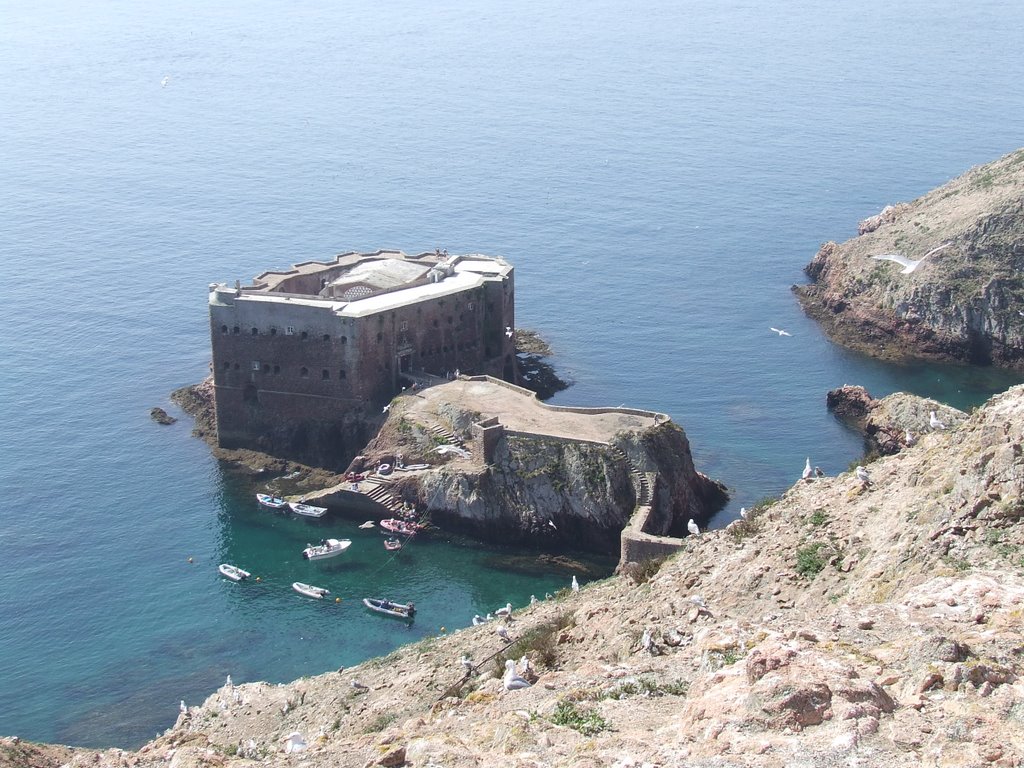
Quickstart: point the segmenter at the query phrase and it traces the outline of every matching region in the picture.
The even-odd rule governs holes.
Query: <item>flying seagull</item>
[[[780,337],[783,336],[791,336],[792,334],[787,331],[773,327],[770,327],[770,330],[777,333]]]
[[[897,254],[885,254],[872,256],[873,259],[893,261],[903,266],[901,274],[912,274],[922,262],[931,255],[938,251],[950,246],[952,242],[946,242],[928,252],[918,260],[912,260],[904,256]]]

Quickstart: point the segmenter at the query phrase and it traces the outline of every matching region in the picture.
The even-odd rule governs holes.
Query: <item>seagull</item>
[[[893,261],[903,266],[901,274],[912,274],[922,262],[931,255],[938,251],[950,246],[952,242],[946,242],[928,252],[918,260],[912,260],[904,256],[897,254],[885,254],[872,256],[873,259]]]
[[[185,700],[181,700],[179,705],[179,709],[182,714],[186,714],[188,713],[188,709],[184,701]]]
[[[908,447],[912,446],[917,443],[917,438],[913,435],[909,429],[905,429],[905,435],[904,437],[905,443]]]
[[[505,672],[503,678],[503,685],[506,690],[515,690],[530,687],[530,683],[516,673],[514,661],[510,659],[505,661]]]
[[[513,330],[511,326],[506,326],[505,329],[505,333],[506,337],[511,339],[513,335]]]
[[[641,649],[653,654],[654,644],[653,637],[650,629],[646,628],[643,633],[640,643]]]
[[[307,746],[307,742],[301,733],[297,732],[292,732],[282,739],[285,741],[285,752],[290,753],[304,751]]]
[[[702,596],[698,595],[694,595],[689,598],[689,602],[695,606],[701,611],[708,612],[710,613],[709,609],[705,600]]]
[[[871,485],[871,483],[868,472],[863,466],[857,466],[855,471],[857,479],[865,486]]]
[[[171,79],[170,76],[164,76],[161,81],[161,85],[162,87],[166,87],[169,83]]]
[[[524,654],[519,660],[516,665],[516,670],[519,675],[525,675],[529,673],[530,669],[530,663],[528,657]]]
[[[580,586],[577,579],[576,575],[572,575],[571,588],[574,593],[578,593],[580,590]]]
[[[225,686],[230,689],[233,688],[233,682],[230,674],[228,674],[226,678]]]
[[[700,534],[700,528],[691,517],[687,523],[687,528],[690,534],[695,535]]]
[[[508,642],[511,642],[511,638],[507,629],[504,625],[499,625],[495,627],[495,631],[499,637]]]
[[[814,468],[814,475],[816,478],[820,478],[824,477],[824,473],[821,469],[820,467],[816,466]]]
[[[358,690],[368,690],[370,687],[356,680],[351,680],[351,687]]]
[[[385,405],[383,409],[382,408],[382,413],[387,413],[390,409],[391,405],[390,403],[386,405]]]
[[[359,526],[360,529],[371,529],[375,527],[375,521],[369,520]]]
[[[934,430],[936,429],[943,430],[947,427],[937,418],[935,411],[930,411],[930,417],[929,421],[930,427]]]
[[[557,530],[557,526],[555,524],[552,520],[548,520],[547,522],[550,527],[556,530]]]
[[[530,599],[530,605],[533,605],[539,602],[537,598],[534,594],[531,594]]]
[[[465,670],[467,675],[471,674],[473,671],[473,665],[471,659],[467,656],[463,655],[460,660],[461,665],[463,666]]]
[[[472,622],[473,626],[479,626],[487,622],[478,614],[473,616]]]
[[[512,613],[512,606],[510,602],[504,607],[498,609],[495,611],[495,615],[501,617],[510,617]]]
[[[792,334],[787,331],[773,327],[770,327],[770,330],[777,333],[780,337],[783,336],[791,336]]]
[[[809,458],[807,456],[805,466],[802,473],[802,479],[809,479],[812,475],[813,469]]]
[[[740,517],[742,520],[746,520],[748,517],[748,511],[745,507],[741,507],[741,509],[739,513]]]

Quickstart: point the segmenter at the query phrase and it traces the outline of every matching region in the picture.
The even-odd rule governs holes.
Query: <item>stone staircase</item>
[[[434,424],[428,428],[430,433],[436,438],[448,444],[463,447],[465,442],[450,430],[438,424]]]
[[[393,478],[376,476],[363,482],[368,484],[373,483],[375,486],[366,491],[363,491],[363,495],[394,512],[399,511],[402,507],[402,500],[394,495],[391,488],[394,481]]]
[[[614,457],[628,465],[631,476],[637,501],[637,506],[647,506],[651,504],[652,500],[652,493],[648,473],[643,472],[637,468],[627,454],[619,448],[615,446],[610,446],[609,451]]]

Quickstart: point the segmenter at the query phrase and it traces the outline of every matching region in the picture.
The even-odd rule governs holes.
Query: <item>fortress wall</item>
[[[679,538],[653,535],[643,533],[643,529],[647,524],[652,509],[648,506],[640,506],[636,511],[628,524],[621,533],[620,558],[617,570],[621,570],[627,563],[638,563],[651,559],[667,557],[682,549],[684,539]]]
[[[468,380],[481,381],[486,381],[512,390],[536,400],[539,406],[547,409],[582,414],[620,413],[650,418],[658,421],[663,420],[667,421],[671,418],[666,414],[642,409],[615,407],[584,407],[552,405],[538,399],[535,392],[495,377],[486,375],[467,376]]]

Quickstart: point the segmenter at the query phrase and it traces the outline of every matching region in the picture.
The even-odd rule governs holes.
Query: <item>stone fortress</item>
[[[209,304],[218,443],[223,448],[252,449],[317,465],[343,467],[379,427],[381,410],[406,385],[456,373],[484,374],[515,381],[514,306],[514,268],[501,258],[436,252],[410,255],[395,250],[370,253],[343,253],[326,262],[304,261],[283,272],[267,271],[255,277],[251,286],[211,284]]]

